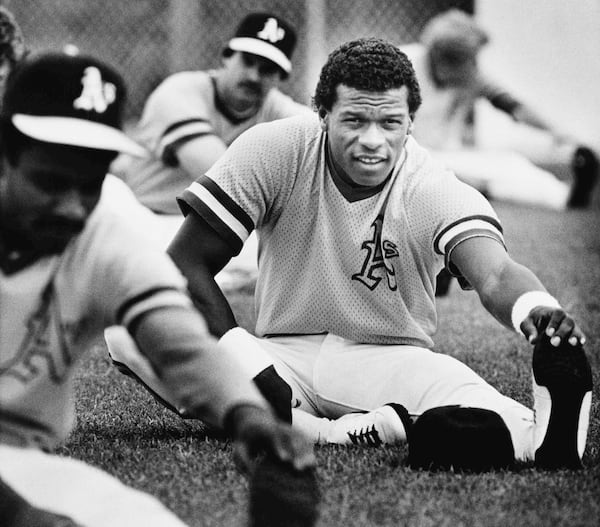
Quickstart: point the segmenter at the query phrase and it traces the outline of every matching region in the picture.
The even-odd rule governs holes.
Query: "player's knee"
[[[509,430],[500,416],[491,410],[453,406],[445,406],[431,409],[423,413],[413,425],[409,439],[409,455],[408,462],[410,467],[436,470],[483,471],[510,467],[514,462],[514,450]]]
[[[292,424],[292,414],[291,407],[292,391],[290,386],[279,376],[272,364],[255,376],[253,380],[263,396],[270,404],[279,418],[288,423]]]

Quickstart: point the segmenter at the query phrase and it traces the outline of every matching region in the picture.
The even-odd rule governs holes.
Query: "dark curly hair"
[[[2,6],[0,6],[0,61],[7,59],[12,68],[22,58],[25,53],[25,46],[23,36],[20,28],[11,12]]]
[[[412,65],[407,56],[394,45],[381,39],[373,38],[362,38],[342,44],[330,54],[326,63],[322,68],[313,101],[316,110],[324,109],[330,111],[337,99],[337,86],[342,84],[355,89],[379,92],[406,86],[408,90],[408,99],[409,113],[412,119],[421,103],[420,88]]]

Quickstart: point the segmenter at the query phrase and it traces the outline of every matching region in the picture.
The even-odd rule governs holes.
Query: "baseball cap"
[[[246,52],[263,57],[273,62],[287,74],[292,71],[291,58],[296,42],[296,34],[290,25],[276,15],[265,13],[253,13],[244,18],[240,24],[233,38],[228,42],[227,47],[234,51]]]
[[[147,155],[146,150],[121,131],[121,116],[125,98],[125,87],[123,79],[112,67],[92,57],[80,55],[75,56],[62,53],[43,53],[38,55],[30,55],[19,63],[8,79],[2,106],[2,119],[11,121],[13,126],[23,134],[39,141],[125,153],[137,156]]]

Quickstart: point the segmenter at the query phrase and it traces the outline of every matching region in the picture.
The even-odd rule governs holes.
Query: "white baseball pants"
[[[85,527],[182,527],[186,525],[156,499],[148,494],[128,487],[112,476],[81,461],[65,457],[45,453],[37,449],[0,445],[0,478],[16,492],[35,507],[68,517]]]

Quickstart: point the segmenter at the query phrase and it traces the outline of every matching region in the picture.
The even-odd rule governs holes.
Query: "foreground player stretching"
[[[579,467],[584,450],[591,397],[591,373],[583,350],[584,334],[531,271],[511,260],[505,248],[501,225],[492,207],[481,194],[449,173],[410,137],[411,124],[420,103],[419,87],[410,62],[395,46],[377,39],[363,39],[344,44],[332,53],[322,70],[314,101],[319,116],[291,118],[254,127],[234,142],[221,159],[183,193],[180,203],[187,217],[168,250],[189,281],[190,291],[226,350],[237,357],[252,377],[271,364],[291,389],[294,425],[308,432],[316,442],[380,444],[409,441],[409,463],[414,467],[450,467],[474,470],[510,466],[515,460],[534,461],[538,467]],[[533,366],[536,413],[498,392],[468,367],[454,358],[431,351],[436,324],[434,289],[436,275],[445,265],[465,287],[473,286],[486,309],[504,325],[522,333],[534,348]],[[237,326],[232,311],[212,278],[240,249],[253,228],[259,235],[259,275],[256,292],[258,339]],[[443,447],[436,439],[444,435]]]
[[[185,281],[169,258],[152,243],[133,210],[120,211],[108,197],[112,185],[124,184],[105,177],[110,162],[119,151],[140,155],[144,150],[120,131],[120,115],[125,100],[122,78],[110,67],[92,58],[46,54],[27,58],[18,65],[9,79],[2,107],[2,167],[0,187],[0,524],[7,527],[40,525],[123,526],[183,526],[182,522],[151,496],[127,487],[107,474],[80,461],[47,453],[66,437],[74,423],[73,380],[76,366],[109,324],[123,324],[120,337],[138,345],[169,392],[173,403],[232,433],[241,467],[252,468],[254,455],[264,451],[281,472],[288,466],[313,466],[312,444],[275,419],[265,400],[231,359],[216,352],[216,344],[185,292]]]

